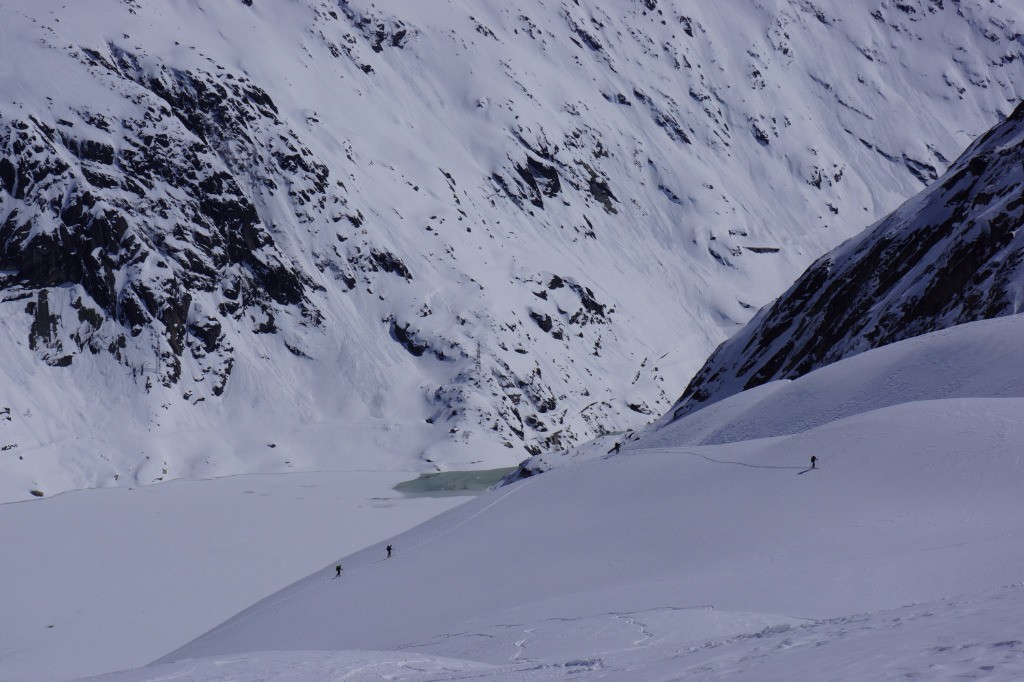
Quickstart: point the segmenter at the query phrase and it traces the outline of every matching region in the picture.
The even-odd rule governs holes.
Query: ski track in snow
[[[745,462],[716,459],[704,454],[690,451],[666,448],[651,448],[640,451],[644,453],[652,453],[656,452],[676,454],[689,455],[703,459],[709,462],[717,464],[734,465],[757,469],[780,469],[799,470],[810,471],[810,467],[757,464],[753,464]]]

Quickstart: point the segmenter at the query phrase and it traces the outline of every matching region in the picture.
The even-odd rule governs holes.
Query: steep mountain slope
[[[784,0],[707,3],[654,1],[586,3],[527,0],[509,4],[295,0],[289,3],[11,0],[0,9],[0,334],[3,338],[0,500],[83,486],[144,483],[163,478],[299,468],[386,467],[418,456],[439,466],[487,466],[642,423],[670,405],[670,394],[709,351],[817,256],[928,183],[978,133],[1006,115],[1018,98],[1024,8],[1013,2]]]
[[[783,378],[793,378],[864,350],[964,322],[1020,313],[1024,297],[1024,233],[1019,233],[1024,219],[1024,107],[1020,105],[1011,116],[974,143],[938,182],[872,228],[819,259],[777,302],[761,311],[748,326],[720,346],[687,387],[674,414],[680,416],[742,390]]]
[[[873,618],[849,616],[1016,584],[1024,551],[1024,527],[1016,510],[1023,477],[1024,346],[1012,342],[1024,333],[1024,315],[962,325],[859,355],[798,379],[812,395],[840,400],[854,377],[873,390],[843,418],[824,423],[808,418],[803,429],[790,435],[705,446],[686,446],[680,432],[663,431],[664,441],[641,441],[633,451],[550,472],[492,491],[394,539],[396,557],[382,560],[382,544],[343,559],[344,579],[334,581],[330,567],[270,596],[162,661],[209,657],[239,661],[254,652],[372,650],[496,665],[544,679],[577,665],[581,674],[633,680],[618,665],[659,660],[679,671],[707,662],[706,650],[732,638],[771,637],[802,625],[826,629]],[[1001,625],[989,643],[998,659],[1000,641],[1019,667],[1021,650],[1005,611],[997,611]],[[971,626],[951,620],[945,633],[956,641],[979,643]],[[914,360],[899,382],[887,383],[896,351]],[[918,654],[943,663],[941,640]],[[903,628],[890,630],[885,646],[899,648]],[[735,423],[725,410],[714,428],[722,431]],[[811,453],[821,458],[820,470],[806,468]],[[795,416],[812,401],[787,404]],[[980,599],[981,609],[998,609],[998,603]],[[973,380],[973,388],[961,391],[957,380]],[[703,412],[678,420],[678,430]],[[942,376],[945,393],[933,388]],[[905,399],[916,391],[928,399]],[[144,671],[127,679],[148,679]]]

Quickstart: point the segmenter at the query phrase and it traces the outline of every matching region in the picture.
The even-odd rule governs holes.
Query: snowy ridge
[[[685,445],[685,423],[721,408],[717,431],[733,423],[725,406],[743,394],[679,420],[650,438],[624,446],[620,454],[554,470],[495,490],[393,539],[396,557],[384,560],[379,545],[344,558],[345,576],[333,581],[331,566],[271,596],[152,666],[109,677],[116,680],[146,680],[177,673],[203,680],[264,665],[285,680],[300,658],[316,669],[368,679],[375,666],[406,679],[556,679],[571,672],[584,679],[660,679],[693,676],[703,679],[904,679],[909,674],[940,678],[962,673],[1009,680],[1021,674],[1024,656],[1015,613],[1020,604],[1019,567],[1024,559],[1024,530],[1016,510],[1024,477],[1024,403],[1019,384],[999,383],[996,377],[1022,374],[1024,354],[1006,340],[1022,337],[1024,317],[1012,316],[955,327],[859,355],[786,385],[844,386],[843,377],[817,375],[842,369],[874,388],[875,404],[863,400],[840,419],[816,425],[809,419],[797,433],[710,445]],[[913,359],[910,370],[885,388],[897,347]],[[955,386],[940,400],[935,375],[974,382],[959,398]],[[807,468],[812,453],[820,459],[817,471]]]
[[[522,462],[518,476],[528,476],[572,463],[606,456],[616,441],[622,453],[670,446],[713,445],[791,435],[864,413],[915,402],[984,398],[1024,398],[1024,377],[1009,369],[1024,364],[1024,349],[1020,347],[1018,333],[1024,332],[1024,316],[1014,316],[1005,320],[986,320],[911,338],[838,361],[794,380],[775,381],[735,394],[677,419],[672,411],[648,427],[623,435],[613,435],[557,453],[540,455]]]
[[[697,362],[819,255],[933,180],[975,135],[1004,117],[1017,101],[1024,10],[1015,2],[780,0],[728,3],[551,1],[442,3],[299,0],[288,3],[10,0],[0,10],[0,316],[5,349],[0,374],[9,390],[0,406],[0,500],[76,488],[245,472],[373,467],[488,467],[642,424],[664,411]]]
[[[734,393],[778,379],[790,379],[865,350],[964,322],[1020,313],[1024,292],[1024,235],[1018,231],[1024,219],[1024,106],[1019,106],[1008,119],[977,140],[940,180],[878,224],[819,259],[778,301],[761,311],[748,326],[720,346],[689,384],[672,414],[677,418]]]

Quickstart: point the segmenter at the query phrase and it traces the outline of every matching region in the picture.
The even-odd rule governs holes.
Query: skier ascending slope
[[[811,469],[816,469],[816,463],[817,459],[815,455],[811,455]]]
[[[342,567],[338,564],[336,567],[336,574],[335,578],[340,577],[342,571]]]
[[[388,544],[386,548],[387,556],[386,558],[391,558],[393,549],[392,545]]]

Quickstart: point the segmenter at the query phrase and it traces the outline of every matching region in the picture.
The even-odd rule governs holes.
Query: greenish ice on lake
[[[409,496],[433,496],[476,495],[481,493],[497,483],[506,475],[514,471],[516,467],[485,470],[459,471],[451,471],[422,474],[416,479],[402,482],[394,486],[394,490]]]

